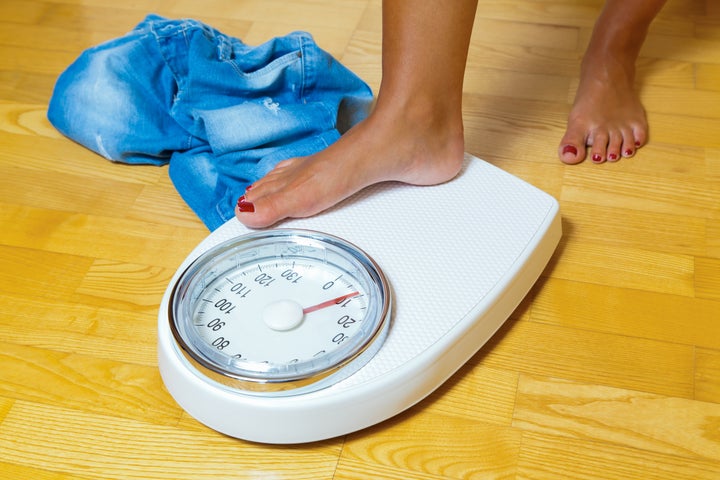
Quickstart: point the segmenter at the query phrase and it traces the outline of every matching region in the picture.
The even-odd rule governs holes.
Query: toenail
[[[593,154],[592,157],[592,161],[596,163],[600,163],[602,161],[602,157],[598,154]]]
[[[254,204],[250,202],[245,201],[245,196],[243,195],[238,199],[237,206],[239,212],[244,213],[251,213],[255,211]]]
[[[611,160],[617,160],[618,157],[617,154],[612,153],[608,155],[608,159]]]
[[[577,156],[577,149],[575,146],[571,145],[565,145],[562,151],[563,156],[564,154],[570,153],[576,156]]]
[[[641,146],[641,142],[639,141],[635,141],[635,145],[636,147],[640,147]]]
[[[626,149],[624,153],[625,153],[625,156],[629,157],[633,155],[633,150],[631,149]]]

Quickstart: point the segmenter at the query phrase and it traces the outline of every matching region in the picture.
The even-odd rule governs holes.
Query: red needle
[[[359,291],[356,291],[351,293],[343,295],[333,299],[303,309],[303,313],[307,314],[339,303],[346,299],[359,295]]]

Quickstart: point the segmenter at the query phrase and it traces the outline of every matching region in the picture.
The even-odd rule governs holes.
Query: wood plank
[[[479,421],[483,423],[510,426],[516,394],[518,376],[516,372],[503,371],[482,366],[482,354],[474,357],[448,380],[419,404],[419,408],[430,410],[434,413]]]
[[[562,25],[591,27],[594,23],[595,18],[600,11],[601,3],[593,0],[585,0],[573,2],[541,1],[508,3],[501,0],[488,0],[478,3],[478,15],[483,18],[489,18],[499,20],[512,20],[545,25]]]
[[[57,75],[65,69],[76,57],[75,53],[67,52],[57,52],[53,55],[48,55],[45,51],[25,46],[19,47],[0,45],[0,70],[49,75]]]
[[[704,243],[706,232],[706,221],[701,218],[657,212],[648,212],[613,206],[602,206],[591,203],[578,203],[565,201],[562,210],[563,217],[574,238],[588,243],[613,245],[641,249],[651,248],[656,251],[672,254],[689,255],[704,255],[706,250]]]
[[[21,24],[30,25],[38,23],[43,16],[47,14],[48,5],[41,2],[29,2],[21,0],[5,0],[0,5],[0,18],[3,18],[3,23],[14,24]]]
[[[654,113],[663,113],[678,116],[694,116],[701,112],[703,118],[720,119],[720,92],[712,90],[704,90],[692,88],[684,88],[673,86],[660,86],[649,83],[642,86],[641,93],[641,99],[647,111]]]
[[[7,478],[18,479],[49,480],[87,480],[91,477],[72,475],[35,468],[28,466],[23,466],[2,462],[0,460],[0,472],[7,476]]]
[[[112,479],[140,478],[145,479],[209,479],[229,475],[260,476],[266,478],[288,479],[331,480],[340,446],[329,442],[308,448],[276,448],[241,442],[209,431],[204,434],[183,431],[173,427],[130,420],[113,416],[100,415],[20,401],[6,418],[0,431],[0,458],[9,463],[39,468],[82,477]],[[34,422],[28,425],[25,418],[35,418]]]
[[[553,278],[549,278],[534,297],[530,317],[532,321],[585,330],[657,340],[663,342],[720,349],[720,302],[691,297],[666,295],[661,293],[633,290],[620,287],[577,282]],[[693,328],[687,328],[691,321]]]
[[[569,109],[565,102],[550,102],[539,100],[476,94],[465,94],[463,98],[466,139],[466,150],[490,162],[500,159],[509,161],[518,160],[541,163],[551,170],[547,174],[554,177],[561,176],[567,167],[560,163],[557,158],[557,148]],[[517,135],[517,131],[522,131],[523,135]]]
[[[720,144],[718,133],[720,132],[720,121],[706,117],[703,110],[691,116],[649,112],[648,116],[654,141],[659,141],[663,143],[671,143],[682,146],[718,148]]]
[[[559,248],[561,253],[551,259],[552,268],[550,273],[552,277],[580,282],[676,295],[694,296],[694,262],[691,256],[658,252],[645,248],[620,247],[601,243],[581,245],[562,240]]]
[[[0,357],[0,396],[50,406],[62,401],[63,407],[117,418],[143,420],[161,425],[175,425],[182,411],[163,387],[160,376],[156,368],[125,363],[121,360],[108,360],[78,354],[57,352],[39,348],[20,346],[3,342]],[[18,406],[17,402],[4,421],[0,433],[6,432],[7,423]]]
[[[509,320],[501,329],[482,349],[483,364],[491,368],[512,370],[531,375],[553,376],[570,380],[684,398],[693,398],[693,377],[694,347],[645,339],[614,335],[550,325],[542,325],[534,322]]]
[[[561,200],[635,210],[706,218],[711,210],[717,207],[720,197],[718,192],[708,189],[702,176],[688,175],[667,171],[662,176],[631,172],[625,166],[615,169],[614,163],[594,169],[582,168],[566,169]],[[693,170],[699,173],[705,171],[705,164],[703,159]],[[644,158],[648,158],[649,149],[642,148],[641,152]]]
[[[172,185],[169,179],[160,178],[156,184],[144,186],[129,209],[125,213],[126,218],[144,223],[164,223],[190,230],[200,232],[205,228],[201,221],[192,211]]]
[[[715,214],[711,214],[713,218],[707,219],[707,232],[705,242],[707,253],[706,255],[715,259],[720,258],[720,213]]]
[[[700,38],[682,37],[674,35],[649,35],[641,51],[641,56],[656,57],[661,57],[676,60],[697,63],[709,63],[720,64],[720,38]]]
[[[475,421],[413,409],[408,412],[358,434],[349,435],[343,448],[341,461],[361,462],[376,470],[390,469],[391,475],[405,469],[411,477],[415,473],[451,478],[507,478],[513,476],[515,469],[515,460],[520,444],[520,432],[506,427],[491,426]],[[412,443],[406,442],[408,438],[423,439]]]
[[[531,74],[566,77],[574,77],[579,73],[578,64],[582,56],[573,50],[564,50],[558,46],[550,47],[539,45],[507,45],[495,42],[493,37],[488,37],[485,44],[473,43],[470,49],[467,63],[468,67],[467,79],[482,78],[487,70],[503,70],[512,73],[523,72]]]
[[[74,31],[89,32],[100,32],[107,37],[100,37],[95,42],[101,41],[121,36],[128,32],[138,24],[150,12],[173,19],[187,17],[187,13],[175,12],[171,7],[174,2],[154,0],[150,9],[130,4],[121,4],[109,2],[104,5],[93,1],[91,6],[87,3],[78,5],[65,2],[52,5],[50,13],[42,17],[38,23],[44,27],[57,27]],[[211,8],[199,14],[191,17],[206,23],[228,35],[243,38],[251,26],[253,22],[243,19],[236,19],[220,16]]]
[[[100,32],[95,29],[90,30],[84,29],[69,29],[62,26],[22,25],[6,24],[0,32],[0,45],[5,47],[26,48],[29,44],[34,49],[78,55],[83,50],[122,35],[129,29],[116,29],[112,32]],[[117,20],[122,23],[122,17]]]
[[[0,101],[5,102],[10,100],[21,103],[39,103],[46,102],[52,91],[56,81],[56,75],[38,74],[8,70],[0,70]],[[0,116],[0,123],[2,119]]]
[[[695,288],[697,297],[716,300],[720,306],[720,259],[713,258],[695,257]],[[720,318],[719,314],[716,318]]]
[[[300,4],[278,0],[248,0],[241,2],[228,2],[224,0],[208,0],[201,5],[191,0],[177,0],[170,11],[181,12],[185,15],[201,15],[205,12],[212,11],[216,15],[232,18],[239,18],[256,22],[271,18],[277,23],[288,25],[304,24],[308,28],[315,26],[345,24],[356,24],[359,18],[363,14],[366,2],[361,0],[349,0],[338,3],[331,0],[320,0],[309,2],[300,2]]]
[[[47,213],[43,208],[50,206],[57,211],[58,219],[46,218],[47,226],[56,225],[58,221],[68,217],[63,212],[80,212],[97,215],[123,216],[143,190],[141,185],[98,178],[87,175],[81,177],[71,174],[61,173],[32,181],[36,176],[35,172],[19,167],[2,168],[5,177],[0,182],[0,202],[8,204],[7,211],[1,215],[6,218],[10,215],[19,215],[21,211],[28,211],[27,206],[33,206],[36,213]],[[84,182],[85,188],[76,188]],[[112,196],[107,194],[108,190],[114,192]]]
[[[683,62],[652,58],[641,57],[636,64],[636,84],[641,89],[648,85],[652,85],[688,89],[693,89],[696,85],[696,74],[697,76],[696,64],[689,62]]]
[[[720,403],[720,349],[714,350],[702,348],[696,349],[696,356],[695,361],[696,365],[695,372],[695,399],[702,401]]]
[[[159,376],[156,353],[157,305],[171,274],[208,232],[176,192],[165,168],[117,165],[61,136],[45,119],[56,77],[87,47],[128,32],[151,11],[172,18],[195,18],[253,45],[293,30],[304,30],[378,91],[382,76],[382,0],[134,0],[4,0],[0,10],[0,313],[0,477],[62,480],[243,478],[464,480],[471,479],[715,479],[720,469],[717,420],[720,401],[720,306],[718,276],[720,269],[720,6],[711,0],[670,0],[653,23],[637,64],[636,82],[650,122],[650,139],[634,158],[614,163],[567,166],[557,161],[557,150],[578,85],[580,62],[603,0],[480,1],[472,35],[463,101],[466,150],[557,197],[563,218],[563,241],[540,279],[496,336],[438,390],[405,413],[366,430],[306,446],[265,446],[228,438],[199,423],[172,401]]]
[[[169,283],[176,270],[153,266],[97,259],[92,264],[76,292],[81,295],[96,297],[101,305],[126,304],[156,310]]]
[[[167,178],[167,168],[148,165],[129,165],[113,163],[93,152],[60,136],[52,129],[55,138],[33,135],[6,135],[0,132],[0,171],[12,176],[3,182],[3,186],[10,186],[10,179],[15,175],[36,175],[40,172],[52,172],[69,179],[73,179],[84,187],[88,183],[92,183],[97,179],[106,185],[111,181],[115,181],[119,184],[153,185]],[[94,181],[88,182],[88,178]]]
[[[92,263],[92,259],[79,256],[66,255],[16,246],[12,248],[4,245],[0,245],[0,291],[4,294],[14,294],[32,298],[37,297],[59,299],[71,297],[82,281]]]
[[[4,133],[30,136],[34,138],[39,136],[58,139],[63,137],[49,123],[46,118],[47,105],[45,103],[49,97],[45,97],[43,103],[24,103],[12,102],[0,103],[0,128],[3,132],[3,142],[9,146],[20,140],[16,137],[5,137]]]
[[[8,208],[0,211],[0,217],[7,226],[0,234],[3,243],[21,248],[33,246],[51,252],[66,254],[70,256],[89,257],[170,268],[177,268],[182,260],[209,234],[206,228],[198,225],[194,228],[182,228],[171,225],[154,224],[114,217],[103,217],[27,208],[16,210],[22,213],[25,219],[25,228],[11,219],[21,216],[4,215]],[[164,239],[171,243],[158,242],[158,239]]]
[[[528,376],[520,377],[517,403],[513,426],[536,433],[622,445],[640,450],[681,457],[717,461],[720,457],[720,432],[717,428],[717,419],[720,414],[720,405],[712,403],[654,395],[647,393],[571,382],[563,380]]]
[[[644,449],[632,448],[621,445],[584,439],[553,436],[528,432],[524,436],[519,462],[517,479],[526,480],[565,480],[569,478],[580,480],[636,480],[640,478],[647,480],[713,480],[717,478],[718,465],[716,461],[652,452]]]
[[[14,400],[0,396],[0,425],[4,419],[7,415],[11,408],[14,403]]]
[[[144,8],[138,2],[128,3],[117,3],[110,0],[93,0],[89,2],[85,0],[43,0],[43,2],[55,5],[70,5],[75,7],[82,8],[91,3],[93,6],[107,8],[113,8],[119,10],[141,11]],[[169,6],[175,4],[174,0],[155,0],[147,6],[154,6],[160,10],[165,10]]]
[[[563,101],[567,96],[567,91],[569,87],[569,80],[565,77],[553,75],[530,74],[490,69],[484,67],[478,68],[469,65],[466,71],[464,87],[464,92],[474,94],[490,95],[500,97],[517,98],[546,101]]]
[[[71,295],[61,299],[54,299],[43,296],[30,298],[26,295],[11,295],[4,293],[0,295],[0,311],[5,312],[0,319],[0,339],[11,344],[33,347],[66,353],[73,353],[105,359],[153,367],[157,366],[157,312],[153,309],[140,309],[129,305],[122,309],[114,309],[107,305],[94,306],[77,302]]]
[[[697,88],[705,90],[720,91],[720,64],[705,64],[701,63],[696,65],[696,76]]]
[[[338,464],[333,480],[375,480],[379,479],[388,480],[447,480],[453,478],[442,475],[431,474],[419,471],[410,471],[404,468],[399,468],[387,465],[368,464],[366,461],[341,458]]]
[[[473,50],[481,50],[487,46],[510,45],[524,47],[541,47],[576,51],[578,39],[578,29],[559,24],[543,24],[493,19],[480,17],[475,20],[473,27],[472,40]]]

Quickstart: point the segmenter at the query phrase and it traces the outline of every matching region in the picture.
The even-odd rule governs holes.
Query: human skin
[[[251,186],[239,200],[235,212],[239,221],[251,228],[267,227],[285,218],[313,216],[367,186],[384,181],[397,181],[418,185],[438,184],[452,179],[462,167],[464,148],[462,113],[462,86],[477,0],[458,0],[444,2],[440,12],[436,3],[425,0],[383,0],[382,78],[375,107],[368,117],[326,149],[314,155],[285,160]],[[582,63],[579,87],[558,152],[560,159],[567,164],[581,163],[588,153],[595,163],[630,157],[648,140],[648,127],[644,109],[634,88],[635,63],[650,24],[667,0],[608,0],[597,21]]]
[[[457,0],[443,3],[441,16],[436,3],[425,0],[385,0],[383,4],[382,79],[375,107],[367,118],[344,134],[338,141],[315,155],[285,160],[252,186],[239,201],[235,212],[240,221],[250,227],[265,227],[287,217],[307,217],[326,209],[363,188],[374,183],[393,180],[418,185],[429,185],[445,182],[455,177],[463,165],[464,141],[462,118],[462,87],[470,39],[477,4],[477,0]]]
[[[636,61],[652,21],[662,8],[667,0],[607,0],[603,9],[597,20],[582,62],[580,80],[573,106],[569,115],[566,132],[561,140],[558,151],[559,159],[568,164],[576,164],[588,157],[595,163],[612,162],[631,157],[648,141],[648,124],[645,112],[634,86]]]

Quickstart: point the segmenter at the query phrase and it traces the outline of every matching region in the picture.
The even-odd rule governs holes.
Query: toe
[[[561,161],[567,164],[576,164],[581,162],[584,160],[586,152],[584,147],[579,147],[575,145],[567,143],[562,143],[559,148],[559,157]]]
[[[276,212],[271,203],[260,199],[253,202],[249,202],[241,197],[235,209],[235,214],[238,220],[246,226],[252,228],[262,228],[270,226],[284,218]]]
[[[568,129],[561,141],[558,150],[558,156],[563,163],[570,164],[576,164],[582,162],[586,156],[586,138],[584,134],[581,130],[576,130]]]
[[[634,140],[633,142],[635,149],[639,148],[646,144],[648,139],[647,130],[646,128],[637,127],[632,129],[632,137]]]
[[[632,130],[628,129],[629,130],[623,131],[623,138],[621,148],[621,153],[622,157],[626,158],[630,158],[634,156],[637,147],[635,138]]]
[[[621,150],[623,143],[623,138],[622,134],[618,131],[614,131],[609,134],[607,147],[606,154],[607,161],[611,162],[615,162],[619,160],[621,156]]]
[[[591,143],[590,154],[591,160],[595,163],[602,163],[606,161],[607,157],[607,150],[609,139],[609,135],[605,132],[595,132],[591,138]]]
[[[255,183],[250,190],[246,190],[244,195],[239,198],[235,210],[235,214],[238,220],[246,226],[252,228],[261,228],[269,226],[281,220],[283,217],[276,207],[276,202],[272,201],[275,195],[272,182],[268,182],[266,178],[264,181]]]

